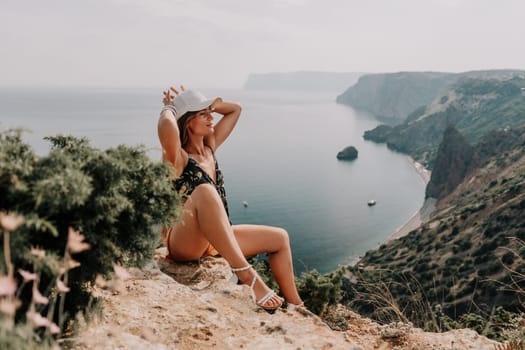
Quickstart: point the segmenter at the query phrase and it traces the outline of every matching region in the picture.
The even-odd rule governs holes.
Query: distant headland
[[[309,71],[298,71],[294,72],[253,73],[249,75],[244,85],[244,89],[255,90],[290,90],[313,91],[335,91],[339,92],[344,91],[349,87],[355,84],[364,73],[356,72],[331,72]]]

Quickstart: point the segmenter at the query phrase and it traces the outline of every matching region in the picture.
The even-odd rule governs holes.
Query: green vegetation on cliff
[[[428,168],[432,169],[439,145],[447,128],[452,125],[463,135],[470,144],[476,144],[486,134],[492,130],[519,127],[525,123],[525,79],[520,76],[509,77],[506,73],[499,77],[494,73],[490,79],[468,76],[460,79],[430,106],[416,110],[410,115],[402,125],[392,126],[382,125],[364,134],[365,139],[381,143],[386,143],[389,148],[410,155]]]
[[[358,265],[350,268],[350,278],[344,285],[345,299],[360,313],[384,321],[396,319],[409,320],[421,327],[432,330],[445,330],[461,327],[469,327],[492,337],[502,337],[504,328],[512,328],[513,314],[524,310],[522,299],[525,291],[525,152],[525,127],[503,130],[495,130],[483,137],[476,146],[470,147],[455,129],[448,129],[438,154],[435,173],[440,173],[441,180],[437,183],[441,198],[437,205],[437,209],[429,221],[406,236],[382,245],[379,249],[368,252]],[[443,186],[455,185],[443,191]]]

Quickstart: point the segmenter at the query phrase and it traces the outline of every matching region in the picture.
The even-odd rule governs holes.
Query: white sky
[[[525,69],[525,0],[517,0],[210,0],[0,0],[0,85],[50,85],[160,87],[181,82],[194,87],[209,87],[234,88],[241,87],[250,73],[282,72],[304,70],[346,72],[391,72],[405,70],[463,71],[467,70],[505,68]]]

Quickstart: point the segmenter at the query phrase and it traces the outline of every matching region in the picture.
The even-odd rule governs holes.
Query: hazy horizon
[[[251,73],[259,74],[302,71],[376,73],[406,71],[458,72],[495,69],[525,69],[525,46],[520,44],[525,33],[521,15],[525,12],[525,2],[518,0],[493,1],[487,0],[378,0],[367,2],[355,0],[332,0],[321,2],[310,0],[277,0],[262,2],[235,0],[216,1],[208,0],[94,0],[87,2],[74,2],[63,0],[35,1],[3,0],[0,6],[0,38],[2,45],[1,86],[102,87],[163,87],[173,83],[199,87],[241,88]]]

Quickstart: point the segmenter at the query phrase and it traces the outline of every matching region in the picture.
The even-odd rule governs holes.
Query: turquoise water
[[[208,96],[219,95],[226,99],[241,101],[243,108],[242,116],[232,135],[217,153],[225,178],[233,222],[283,226],[290,234],[296,272],[314,268],[321,272],[333,271],[338,265],[348,263],[383,241],[413,215],[423,203],[425,186],[406,156],[388,150],[385,146],[363,141],[362,133],[379,124],[370,116],[334,102],[337,93],[273,92],[264,91],[226,90],[217,91],[203,90]],[[156,124],[161,97],[160,90],[118,89],[4,89],[0,91],[0,128],[23,127],[33,131],[24,136],[39,154],[45,154],[49,147],[43,136],[62,133],[88,137],[94,146],[104,148],[123,143],[130,145],[145,144],[152,159],[161,159],[156,132]],[[337,152],[349,145],[355,146],[360,153],[355,162],[341,162],[336,159]],[[378,201],[376,206],[368,207],[366,202],[371,199]],[[248,208],[243,207],[243,200],[248,202]]]

